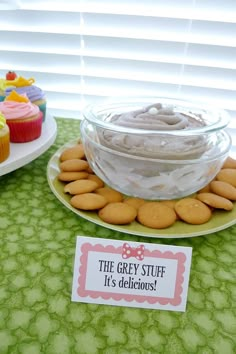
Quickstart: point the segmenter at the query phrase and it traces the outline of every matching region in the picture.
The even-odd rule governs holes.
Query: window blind
[[[81,119],[81,110],[89,103],[96,103],[112,96],[159,96],[175,97],[219,106],[229,111],[232,118],[229,131],[234,135],[236,124],[236,0],[164,0],[66,0],[20,0],[20,9],[13,11],[0,11],[0,73],[2,78],[7,70],[13,70],[26,77],[34,77],[38,85],[46,91],[48,108],[53,115],[60,117]]]

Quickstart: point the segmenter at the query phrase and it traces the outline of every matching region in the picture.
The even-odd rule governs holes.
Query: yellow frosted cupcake
[[[0,102],[5,100],[6,96],[5,90],[9,89],[13,89],[14,87],[15,86],[11,83],[13,82],[2,78],[0,78]]]
[[[0,111],[0,163],[4,161],[9,157],[10,153],[10,135],[8,125],[6,124],[6,120],[3,114]]]

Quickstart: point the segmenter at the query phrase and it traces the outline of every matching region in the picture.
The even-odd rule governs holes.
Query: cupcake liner
[[[17,121],[18,120],[12,121],[8,120],[7,123],[9,127],[10,131],[10,141],[13,143],[23,143],[32,141],[40,137],[41,135],[42,129],[43,115],[41,111],[38,116],[35,118],[34,117],[23,120],[24,119]]]
[[[5,135],[0,137],[0,163],[4,161],[9,157],[10,153],[10,137],[9,130]]]

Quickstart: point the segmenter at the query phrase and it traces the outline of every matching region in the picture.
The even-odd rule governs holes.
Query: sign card
[[[72,301],[112,305],[178,311],[185,311],[186,305],[192,252],[192,247],[184,247],[146,243],[130,242],[89,237],[77,236],[72,293]]]

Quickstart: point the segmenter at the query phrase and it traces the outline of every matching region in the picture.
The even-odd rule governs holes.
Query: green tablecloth
[[[117,232],[101,227],[79,217],[59,202],[51,191],[47,182],[46,173],[47,162],[59,147],[79,135],[79,122],[74,120],[57,119],[58,133],[56,141],[47,152],[29,164],[0,178],[0,353],[45,354],[66,354],[71,353],[88,354],[92,353],[117,354],[137,354],[160,353],[174,354],[193,353],[209,354],[214,353],[227,354],[236,353],[236,269],[235,265],[236,251],[236,225],[227,229],[211,235],[179,240],[145,238]],[[193,253],[186,313],[79,303],[71,303],[71,291],[76,235],[83,235],[144,242],[188,246],[193,247]]]

